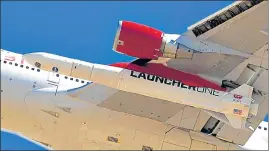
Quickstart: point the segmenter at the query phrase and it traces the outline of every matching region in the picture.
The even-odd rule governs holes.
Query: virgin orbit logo
[[[241,95],[234,94],[234,98],[239,99],[243,98],[242,97]]]

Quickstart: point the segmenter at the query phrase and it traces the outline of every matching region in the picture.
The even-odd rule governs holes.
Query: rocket
[[[58,68],[57,73],[68,75],[75,77],[88,80],[99,84],[123,91],[155,98],[191,106],[203,109],[211,115],[236,128],[245,128],[246,124],[246,120],[250,114],[257,115],[258,105],[253,103],[254,101],[251,97],[252,95],[253,87],[244,84],[230,92],[223,91],[213,87],[203,87],[196,85],[190,85],[190,83],[182,81],[179,79],[163,77],[157,75],[151,74],[146,71],[139,71],[134,68],[127,68],[97,64],[82,61],[42,52],[35,53],[30,53],[23,56],[24,60],[33,65],[38,64],[40,69],[51,71],[56,67]]]

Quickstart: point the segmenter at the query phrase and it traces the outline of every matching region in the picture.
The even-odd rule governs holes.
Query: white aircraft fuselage
[[[55,149],[143,149],[177,149],[214,149],[218,148],[225,149],[241,149],[237,145],[225,142],[213,136],[208,136],[199,132],[184,130],[165,123],[137,116],[115,111],[97,106],[96,104],[89,99],[81,100],[71,97],[68,94],[86,86],[91,86],[92,82],[84,79],[80,79],[66,75],[59,74],[56,72],[42,70],[30,64],[22,58],[23,55],[6,51],[1,51],[1,128],[3,128],[18,132]],[[195,139],[190,138],[191,135],[196,135]],[[5,57],[11,53],[13,57]],[[213,141],[221,142],[216,145]]]
[[[22,61],[22,55],[13,53],[12,55],[16,58],[5,59],[5,53],[11,53],[13,52],[1,52],[1,119],[2,121],[1,128],[4,128],[18,132],[20,132],[27,136],[29,136],[34,139],[39,140],[39,137],[44,137],[43,134],[44,130],[53,132],[55,131],[45,126],[50,125],[52,121],[45,121],[48,120],[54,120],[51,118],[59,116],[52,113],[55,111],[55,105],[62,103],[62,107],[68,106],[72,106],[72,108],[82,109],[83,103],[76,102],[67,100],[63,99],[58,99],[65,96],[68,90],[70,90],[89,84],[88,81],[81,80],[77,83],[75,79],[71,81],[69,76],[66,80],[63,75],[57,77],[55,73],[47,72],[49,71],[40,70],[24,61]],[[47,113],[50,117],[42,117],[42,113],[39,116],[39,112]],[[60,101],[65,100],[65,103]],[[48,137],[53,137],[53,135]],[[72,118],[76,118],[75,116]],[[59,102],[56,101],[60,100]]]

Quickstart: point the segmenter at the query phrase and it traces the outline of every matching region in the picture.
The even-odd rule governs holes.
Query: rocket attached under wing
[[[230,92],[222,91],[207,87],[190,85],[178,80],[166,78],[143,72],[135,71],[131,69],[122,68],[85,62],[50,54],[42,53],[32,53],[24,56],[26,61],[33,64],[37,61],[45,66],[40,66],[41,69],[50,70],[57,65],[60,74],[70,75],[70,69],[72,72],[72,76],[83,79],[89,80],[93,82],[123,91],[137,94],[159,99],[165,100],[170,102],[183,104],[206,110],[211,114],[227,123],[229,123],[235,128],[245,128],[246,119],[248,118],[249,114],[257,114],[257,104],[253,104],[254,100],[251,98],[252,94],[253,88],[245,84]],[[219,115],[224,114],[225,118]],[[76,72],[77,69],[80,72]],[[71,69],[66,67],[71,67]]]

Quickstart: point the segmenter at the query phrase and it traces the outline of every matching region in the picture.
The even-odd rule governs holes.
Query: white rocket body
[[[24,55],[24,59],[31,64],[35,64],[35,62],[39,62],[41,65],[40,69],[50,70],[54,67],[58,67],[61,74],[70,75],[75,77],[89,80],[94,82],[100,84],[120,90],[150,97],[187,105],[204,109],[214,116],[220,113],[224,114],[227,119],[222,119],[236,128],[244,128],[246,120],[250,112],[254,116],[257,112],[258,107],[254,104],[251,104],[253,100],[251,98],[253,88],[245,84],[236,89],[231,92],[224,92],[209,88],[189,86],[179,81],[156,76],[145,73],[130,70],[117,67],[90,63],[45,53],[33,53],[31,54]]]

